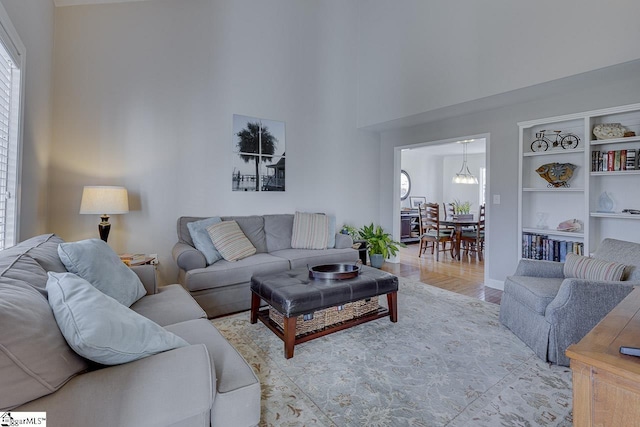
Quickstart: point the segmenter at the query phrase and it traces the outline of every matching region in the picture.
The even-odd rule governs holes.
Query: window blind
[[[9,127],[11,115],[11,102],[12,88],[11,79],[13,72],[14,66],[4,46],[1,46],[0,53],[0,249],[4,249],[6,244],[7,224],[7,201],[11,196],[8,186],[9,180],[9,164],[10,160]]]
[[[12,193],[12,186],[15,180],[10,174],[14,172],[15,167],[11,163],[15,163],[17,152],[16,147],[12,147],[11,127],[12,121],[12,111],[14,103],[14,75],[17,70],[6,49],[4,44],[0,43],[0,249],[4,249],[7,245],[7,234],[9,230],[8,226],[14,220],[8,208],[14,195]]]
[[[22,101],[24,90],[24,84],[25,48],[16,31],[2,3],[0,3],[0,250],[12,246],[18,241],[19,215],[21,155],[22,149]]]

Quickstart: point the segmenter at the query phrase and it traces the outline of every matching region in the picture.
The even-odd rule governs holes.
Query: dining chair
[[[477,254],[479,260],[483,261],[483,255],[485,235],[485,205],[483,204],[479,207],[478,216],[478,223],[475,230],[463,230],[460,237],[461,243],[465,243],[465,253],[473,253]]]
[[[443,207],[444,217],[445,220],[450,221],[454,220],[455,214],[455,204],[453,203],[442,203]],[[452,226],[443,226],[445,229],[454,230],[456,229]]]
[[[455,204],[453,203],[443,203],[443,205],[445,216],[445,220],[452,220],[454,219],[455,211]]]
[[[453,231],[446,228],[441,228],[440,223],[440,207],[438,203],[427,203],[419,206],[419,222],[421,233],[420,241],[419,258],[425,251],[431,242],[432,253],[436,253],[436,261],[439,261],[439,253],[446,251],[446,243],[450,241],[450,251],[453,251]],[[440,247],[442,242],[442,250]]]

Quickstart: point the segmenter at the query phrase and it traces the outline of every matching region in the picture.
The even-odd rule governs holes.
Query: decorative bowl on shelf
[[[543,165],[536,169],[536,172],[544,179],[548,182],[548,187],[569,187],[568,181],[572,176],[575,169],[576,165],[569,163],[549,163]]]
[[[620,138],[624,137],[626,129],[619,123],[608,123],[604,124],[599,124],[593,127],[593,133],[598,140],[602,140]]]

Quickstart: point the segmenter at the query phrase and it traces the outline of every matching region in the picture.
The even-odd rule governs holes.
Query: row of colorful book
[[[607,152],[592,151],[592,162],[591,171],[618,171],[639,169],[638,156],[638,150],[634,149],[628,149],[624,150],[611,150]]]
[[[574,253],[579,255],[583,255],[583,242],[570,241],[551,239],[546,235],[524,232],[522,238],[522,258],[564,262],[566,258],[566,253]]]

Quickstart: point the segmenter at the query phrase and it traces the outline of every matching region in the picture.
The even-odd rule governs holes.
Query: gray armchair
[[[608,261],[614,261],[627,265],[621,281],[598,281],[563,277],[564,263],[524,259],[520,261],[515,274],[506,278],[500,309],[500,321],[532,349],[543,360],[565,366],[569,366],[569,360],[564,353],[568,346],[579,341],[635,287],[640,285],[640,244],[612,239],[604,239],[592,257]]]

